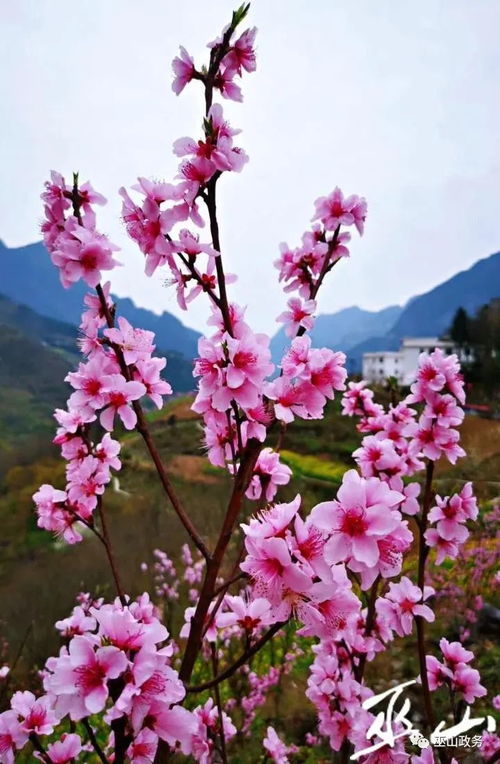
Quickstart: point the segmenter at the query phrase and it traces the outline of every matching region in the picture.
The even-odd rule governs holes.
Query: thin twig
[[[248,574],[244,573],[245,572],[240,572],[227,580],[217,588],[214,592],[214,597],[219,595],[221,592],[225,591],[234,583],[242,579],[248,578]]]
[[[203,638],[215,619],[216,615],[220,608],[224,600],[227,590],[231,585],[233,583],[243,577],[247,577],[245,573],[239,572],[236,576],[236,571],[238,570],[244,551],[244,547],[242,544],[237,558],[234,563],[228,580],[215,590],[213,596],[217,598],[216,602],[209,615],[202,635]]]
[[[126,604],[126,600],[114,556],[108,530],[101,496],[97,496],[97,506],[101,524],[102,531],[102,535],[97,534],[101,539],[104,545],[112,573],[119,598],[124,607]]]
[[[203,540],[195,528],[176,493],[164,467],[155,444],[152,438],[141,406],[138,401],[132,401],[132,406],[137,418],[136,428],[142,437],[154,463],[161,483],[175,511],[188,533],[192,541],[206,559],[211,555]],[[100,284],[96,285],[96,291],[100,301],[102,312],[110,329],[114,326],[113,316],[107,304],[104,293]],[[128,381],[131,377],[130,371],[125,361],[123,353],[119,346],[111,344],[115,353],[123,375]]]
[[[48,764],[51,764],[51,760],[45,750],[37,734],[33,732],[29,735],[30,741],[35,749],[39,752],[41,759]]]
[[[422,512],[419,531],[420,531],[418,566],[418,576],[417,583],[422,592],[422,599],[424,595],[425,575],[425,567],[428,551],[424,535],[427,527],[427,519],[432,497],[432,484],[434,469],[434,462],[428,459],[426,467],[426,479],[422,507]],[[415,617],[417,632],[417,639],[421,681],[424,700],[426,722],[427,728],[431,730],[435,728],[435,721],[429,685],[426,662],[425,643],[425,620],[420,616]]]
[[[93,747],[102,764],[109,764],[109,760],[107,759],[98,742],[94,731],[89,722],[87,718],[82,719],[82,723],[88,735],[89,740]]]
[[[275,624],[258,640],[247,650],[228,668],[213,679],[199,685],[187,686],[186,693],[197,693],[214,687],[230,677],[254,655],[268,642],[272,639],[277,632],[287,623],[285,622],[280,622]]]
[[[219,686],[218,684],[214,686],[214,691],[219,720],[219,731],[221,746],[221,753],[223,764],[227,764],[227,757],[225,736],[224,727],[224,720]],[[215,644],[211,644],[211,651],[213,675],[215,679],[218,674],[218,664],[217,649]]]
[[[379,575],[373,584],[371,588],[368,602],[366,622],[365,625],[365,638],[371,635],[372,632],[375,625],[376,612],[375,607],[380,579]],[[354,669],[354,675],[357,681],[361,682],[363,676],[367,658],[367,654],[363,653],[360,658],[358,664]]]

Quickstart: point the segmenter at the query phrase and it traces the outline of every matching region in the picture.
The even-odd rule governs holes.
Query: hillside
[[[40,315],[30,308],[13,301],[0,293],[0,324],[16,329],[32,340],[36,340],[66,353],[73,360],[77,358],[78,354],[76,343],[77,332],[75,327],[67,323]]]
[[[6,624],[2,632],[15,651],[32,620],[37,626],[30,636],[23,655],[26,665],[41,664],[48,653],[57,648],[57,635],[52,625],[55,620],[66,616],[73,603],[75,592],[82,590],[108,597],[113,593],[104,553],[96,539],[86,535],[84,542],[70,549],[36,527],[31,496],[42,482],[64,485],[64,463],[47,455],[26,467],[14,466],[5,478],[0,496],[0,519],[3,531],[0,541],[0,607]],[[138,434],[132,431],[121,437],[123,468],[119,475],[119,491],[113,485],[105,494],[105,504],[118,563],[123,575],[125,588],[133,595],[152,588],[152,570],[140,571],[141,562],[151,563],[153,549],[160,546],[177,562],[181,545],[186,541],[186,534],[163,494],[150,459]],[[230,488],[230,478],[224,470],[212,467],[201,453],[199,420],[190,409],[190,398],[170,402],[164,411],[149,416],[152,434],[178,493],[204,537],[212,545]],[[327,405],[324,420],[297,420],[284,434],[282,459],[294,469],[294,477],[290,484],[280,489],[279,498],[288,502],[300,491],[305,509],[333,498],[344,471],[353,465],[351,453],[359,444],[361,438],[352,419],[341,416],[339,399]],[[446,494],[468,479],[477,479],[476,491],[481,501],[486,502],[498,494],[498,472],[500,465],[500,423],[467,416],[462,429],[468,457],[453,467],[447,463],[439,465],[437,486]],[[243,518],[255,511],[255,505],[245,501]],[[35,585],[40,580],[52,582],[50,588]],[[378,390],[378,400],[388,402],[383,391]],[[234,542],[234,557],[239,549],[237,532]],[[174,632],[181,616],[178,611]]]
[[[486,258],[480,260],[470,268],[457,274],[428,292],[411,300],[391,329],[390,334],[400,337],[421,335],[426,336],[440,335],[448,329],[458,307],[463,307],[471,314],[495,297],[500,296],[500,251]]]
[[[26,338],[43,344],[55,350],[62,352],[66,360],[66,369],[63,375],[81,359],[76,344],[78,333],[76,327],[58,320],[41,315],[24,305],[16,303],[0,294],[0,323],[17,330]],[[182,353],[164,349],[157,342],[157,354],[166,356],[168,361],[166,374],[176,393],[191,391],[194,386],[191,363]],[[15,379],[16,370],[14,366],[10,371]],[[147,314],[150,312],[136,309],[139,314]],[[124,302],[134,305],[129,299]],[[145,325],[140,323],[141,328]]]
[[[0,430],[2,437],[0,444],[0,476],[13,464],[22,462],[46,451],[54,430],[53,410],[57,407],[63,407],[70,390],[63,380],[70,369],[74,368],[81,359],[76,345],[77,331],[75,326],[41,315],[29,308],[0,295]],[[191,362],[175,351],[163,351],[158,347],[158,355],[166,355],[168,360],[165,375],[176,393],[190,391],[194,386]]]
[[[41,315],[76,326],[80,323],[83,299],[89,288],[82,282],[78,282],[69,289],[63,289],[60,283],[57,269],[52,264],[45,248],[41,242],[17,248],[8,248],[0,240],[0,290],[2,294],[14,301],[27,306]],[[113,295],[113,299],[118,303],[120,315],[125,317],[134,325],[155,332],[157,345],[167,351],[174,351],[191,360],[197,353],[197,342],[200,334],[194,330],[184,326],[177,318],[165,311],[160,315],[139,307],[130,298],[119,298]]]
[[[31,339],[15,328],[0,323],[0,431],[2,435],[0,442],[0,475],[15,464],[25,463],[38,453],[50,451],[50,443],[54,427],[52,412],[55,407],[63,404],[66,399],[68,390],[63,380],[69,368],[69,362],[66,355],[43,344],[35,339]]]

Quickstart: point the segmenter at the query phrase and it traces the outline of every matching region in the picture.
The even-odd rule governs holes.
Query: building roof
[[[374,358],[381,357],[385,359],[389,359],[398,357],[402,355],[402,351],[406,348],[421,348],[425,350],[436,348],[454,348],[456,344],[449,340],[442,340],[436,337],[404,337],[401,342],[400,349],[396,351],[383,350],[367,352],[363,353],[363,359],[369,360]]]
[[[387,357],[392,357],[400,355],[400,351],[371,351],[369,352],[363,353],[363,358],[378,357],[382,356]]]
[[[454,343],[448,340],[442,340],[436,337],[403,337],[401,347],[452,347]]]

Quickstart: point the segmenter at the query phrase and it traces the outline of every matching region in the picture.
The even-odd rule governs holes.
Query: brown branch
[[[213,247],[217,252],[221,252],[220,236],[217,216],[216,187],[217,181],[220,176],[214,175],[207,184],[207,194],[205,199],[209,215],[210,229]],[[219,289],[220,308],[226,331],[233,337],[233,330],[230,315],[226,288],[224,267],[220,253],[215,259],[217,278]]]
[[[375,625],[376,615],[375,607],[380,579],[379,575],[374,582],[371,588],[368,602],[366,622],[365,625],[365,637],[369,637],[372,632]],[[354,675],[357,681],[361,682],[366,664],[367,654],[363,653],[360,658],[358,664],[354,669]]]
[[[102,534],[96,533],[95,529],[92,529],[104,545],[114,580],[118,595],[122,605],[126,606],[126,600],[114,556],[108,530],[101,496],[97,496],[97,506],[102,530]]]
[[[337,243],[340,232],[340,223],[337,227],[329,244],[327,252],[325,256],[320,274],[311,292],[311,299],[315,299],[326,275],[334,266],[338,260],[330,262],[331,257]]]
[[[320,274],[316,282],[310,284],[310,290],[309,299],[315,299],[327,273],[332,269],[341,258],[334,261],[330,262],[331,257],[337,242],[340,231],[340,225],[338,225],[335,231],[324,258]],[[298,337],[303,336],[306,332],[306,327],[300,326],[296,335]]]
[[[425,575],[425,567],[428,551],[424,536],[427,526],[427,519],[432,497],[432,484],[434,469],[434,462],[428,459],[426,467],[426,479],[422,507],[422,512],[419,529],[420,534],[419,543],[418,572],[417,584],[422,592],[422,600],[424,595]],[[435,721],[429,684],[426,662],[425,639],[425,622],[422,616],[416,616],[417,640],[420,669],[420,674],[424,701],[426,721],[427,728],[431,730],[435,728]]]
[[[207,560],[210,555],[208,549],[194,526],[177,495],[167,474],[155,444],[152,438],[141,406],[138,401],[133,401],[132,406],[137,418],[136,428],[142,437],[156,468],[161,484],[171,503],[173,508],[195,545]],[[100,284],[98,284],[96,290],[108,327],[113,328],[114,324],[113,316],[107,304],[104,293]],[[120,347],[112,343],[122,374],[127,380],[131,379],[130,369],[125,362],[124,356]]]
[[[217,597],[215,604],[210,613],[203,631],[202,638],[203,638],[214,621],[215,617],[221,606],[225,597],[227,590],[231,585],[233,583],[246,576],[247,574],[240,572],[236,575],[236,571],[238,570],[244,551],[244,547],[242,544],[237,558],[234,563],[228,580],[215,590],[212,597]]]
[[[286,621],[275,624],[258,640],[251,646],[229,667],[213,679],[199,685],[187,686],[186,693],[197,693],[214,687],[230,677],[254,655],[272,639],[275,635],[286,623]]]
[[[215,699],[218,712],[220,730],[219,731],[221,747],[222,764],[227,764],[227,757],[225,736],[224,727],[224,720],[219,685],[217,684],[214,688]],[[218,672],[218,664],[217,649],[215,644],[211,644],[211,654],[214,679],[217,678]]]
[[[207,293],[213,301],[216,306],[220,308],[220,300],[214,291],[214,290],[207,286],[202,280],[192,261],[183,253],[178,251],[177,254],[189,272],[192,278],[202,287],[203,291]],[[165,234],[165,239],[172,243],[173,241],[172,237],[168,234]]]
[[[51,764],[51,760],[45,750],[41,743],[40,739],[36,733],[32,732],[29,736],[29,739],[33,746],[38,752],[42,761],[46,762],[47,764]]]
[[[285,422],[280,422],[280,428],[278,437],[276,445],[274,450],[278,453],[280,452],[283,446],[285,435],[286,435],[287,425]]]
[[[126,753],[129,746],[132,741],[132,736],[127,733],[127,718],[124,716],[115,719],[111,722],[111,726],[114,736],[114,753],[113,764],[124,764],[126,760]],[[123,691],[125,684],[123,677],[120,677],[109,682],[110,698],[115,702]]]
[[[217,588],[214,592],[214,597],[219,595],[222,592],[226,592],[229,587],[234,583],[240,580],[248,577],[248,573],[240,572],[227,580]]]
[[[229,50],[231,36],[239,22],[236,13],[233,13],[231,24],[225,33],[220,45],[211,52],[210,63],[205,83],[205,115],[207,118],[212,104],[214,83],[219,66],[223,58]],[[206,184],[206,193],[202,195],[207,207],[209,216],[212,245],[217,252],[221,253],[220,237],[217,216],[216,185],[221,173],[217,172]],[[230,316],[227,295],[224,268],[220,254],[216,259],[216,268],[219,291],[220,308],[226,330],[232,337],[232,324]]]
[[[104,754],[98,742],[94,732],[87,718],[82,719],[82,723],[87,733],[89,740],[93,747],[102,764],[109,764],[109,761]]]
[[[145,418],[140,405],[135,401],[134,409],[138,417],[137,429],[143,438],[156,468],[161,483],[171,503],[173,508],[193,542],[203,556],[208,561],[210,558],[210,553],[206,545],[188,515],[175,491],[164,467],[159,454],[147,426]]]
[[[204,80],[205,84],[205,105],[207,117],[212,103],[213,97],[214,81],[219,69],[220,63],[229,50],[230,46],[230,40],[237,26],[243,19],[248,11],[249,5],[244,9],[240,17],[237,12],[233,12],[231,22],[228,28],[224,34],[221,42],[221,44],[211,49],[209,68]]]
[[[232,492],[224,520],[216,546],[212,556],[207,562],[206,573],[195,613],[192,619],[188,639],[179,674],[182,681],[186,683],[190,679],[196,658],[201,645],[203,630],[208,611],[213,598],[217,579],[223,558],[230,540],[242,503],[243,496],[249,484],[262,444],[254,438],[250,438],[247,442],[234,483]]]

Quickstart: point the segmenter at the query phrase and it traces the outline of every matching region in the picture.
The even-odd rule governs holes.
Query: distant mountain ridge
[[[77,346],[78,327],[39,314],[24,305],[19,304],[0,294],[0,327],[15,330],[24,341],[35,342],[43,346],[46,352],[57,352],[60,361],[64,359],[65,371],[61,378],[82,359]],[[175,392],[189,392],[195,387],[192,372],[192,363],[181,354],[172,350],[165,350],[157,346],[156,354],[160,356],[166,356],[168,361],[164,376],[172,385]],[[4,357],[0,356],[0,364],[6,363],[5,357],[11,360],[9,372],[15,379],[16,365],[11,362],[16,356],[9,352],[6,357],[4,351]],[[4,384],[0,374],[0,386]],[[49,364],[50,368],[54,366],[53,362]],[[57,380],[53,380],[55,388]],[[65,402],[61,399],[59,405]]]
[[[16,330],[31,340],[38,341],[45,345],[63,352],[75,360],[78,356],[78,349],[76,344],[77,332],[76,327],[62,321],[38,314],[30,308],[13,301],[0,293],[0,325]]]
[[[330,347],[347,353],[353,345],[364,340],[375,332],[383,334],[391,328],[402,312],[403,308],[399,306],[391,306],[379,311],[372,311],[364,310],[356,306],[352,306],[341,310],[333,314],[319,315],[310,334],[314,347]],[[271,348],[273,360],[278,364],[289,341],[283,327],[271,340]]]
[[[495,297],[500,297],[500,251],[481,260],[425,293],[411,298],[403,307],[395,305],[376,311],[369,311],[353,306],[331,314],[319,315],[311,335],[315,345],[329,347],[346,353],[349,373],[360,372],[363,352],[396,349],[404,336],[439,336],[448,329],[458,307],[463,306],[471,314]],[[15,302],[24,304],[40,315],[68,324],[79,325],[83,298],[88,289],[81,281],[67,291],[61,287],[58,276],[42,243],[33,244],[18,248],[8,248],[0,241],[0,292]],[[159,316],[146,309],[137,307],[130,298],[117,298],[119,314],[125,316],[132,324],[155,332],[157,347],[168,355],[174,350],[179,362],[181,354],[189,360],[196,356],[199,333],[183,325],[177,318],[166,312]],[[278,363],[288,342],[282,328],[271,339],[272,358]],[[193,380],[185,375],[182,390],[191,389]]]
[[[375,331],[368,337],[352,346],[348,353],[350,367],[360,371],[363,353],[398,349],[401,341],[404,337],[428,336],[437,337],[441,336],[449,329],[455,313],[459,307],[465,308],[469,314],[473,314],[481,307],[500,295],[500,251],[478,261],[468,269],[460,272],[427,292],[411,299],[407,304],[391,328],[384,334]]]
[[[64,381],[67,374],[82,358],[78,350],[76,326],[38,314],[30,308],[19,304],[0,294],[0,433],[0,478],[12,466],[35,454],[41,443],[50,442],[55,426],[52,415],[54,408],[63,408],[72,388]],[[191,362],[182,355],[172,350],[163,352],[161,348],[157,348],[157,355],[167,355],[168,361],[164,376],[172,385],[175,392],[187,392],[194,388]]]
[[[407,336],[440,336],[450,327],[454,314],[459,307],[464,307],[471,315],[495,297],[500,297],[500,251],[477,262],[467,270],[462,271],[425,293],[411,298],[404,307],[394,306],[373,312],[354,307],[347,308],[332,314],[319,315],[311,334],[314,344],[346,352],[349,373],[360,373],[363,353],[398,349],[402,339]],[[274,361],[279,363],[287,338],[281,328],[271,340],[271,347]]]
[[[40,242],[17,248],[10,248],[0,241],[0,293],[14,301],[30,308],[40,315],[78,326],[83,308],[83,299],[89,289],[82,281],[65,290],[60,283],[57,269],[53,266],[44,245]],[[155,332],[157,347],[167,351],[174,351],[190,360],[197,355],[197,343],[201,333],[183,325],[177,318],[168,312],[158,315],[150,311],[136,306],[131,299],[114,297],[119,306],[119,314],[128,319],[133,325]]]

